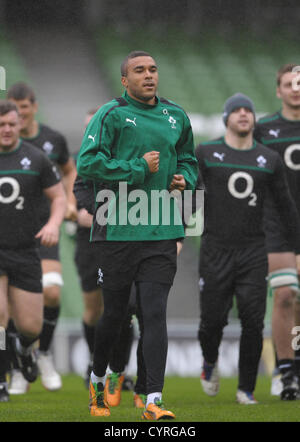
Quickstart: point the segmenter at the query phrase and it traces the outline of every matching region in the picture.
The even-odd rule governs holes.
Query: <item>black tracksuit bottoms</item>
[[[233,299],[235,295],[241,327],[238,368],[239,372],[239,381],[238,388],[245,391],[253,392],[255,388],[259,362],[261,356],[263,341],[264,318],[266,309],[267,283],[268,266],[266,250],[264,244],[258,244],[237,248],[233,248],[222,246],[207,238],[203,238],[201,245],[199,266],[200,270],[200,323],[198,337],[205,361],[209,363],[215,363],[218,358],[219,347],[222,339],[223,329],[228,324],[228,316],[233,304]]]

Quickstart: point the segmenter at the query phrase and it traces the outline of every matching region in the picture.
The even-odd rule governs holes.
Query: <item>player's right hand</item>
[[[89,214],[87,210],[83,208],[78,211],[78,215],[77,220],[79,225],[85,227],[89,227],[89,229],[92,225],[93,220],[93,216],[90,214]]]
[[[65,219],[68,220],[73,221],[77,221],[77,209],[75,204],[68,202],[67,201],[67,206],[65,215]]]
[[[59,231],[60,233],[59,227],[54,224],[48,222],[48,223],[44,225],[40,231],[36,234],[35,238],[40,239],[42,245],[47,247],[51,247],[57,244],[59,239]]]
[[[160,152],[156,151],[150,151],[152,152],[147,152],[143,157],[146,161],[148,165],[149,169],[151,173],[156,173],[159,169],[159,156]]]

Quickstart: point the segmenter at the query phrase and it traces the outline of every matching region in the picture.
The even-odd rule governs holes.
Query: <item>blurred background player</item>
[[[39,337],[42,328],[43,314],[42,278],[41,264],[37,244],[37,238],[46,247],[51,247],[58,242],[60,225],[63,220],[66,208],[65,194],[57,170],[44,154],[40,152],[33,146],[19,139],[21,125],[17,108],[11,101],[0,101],[0,153],[1,157],[0,166],[1,173],[0,184],[0,207],[1,211],[0,224],[0,325],[6,328],[10,314],[13,319],[16,327],[16,338],[13,343],[17,360],[26,382],[32,382],[36,379],[38,372],[35,355],[33,351],[33,344]],[[6,372],[8,368],[8,351],[1,349],[0,354],[0,401],[5,402],[9,400],[9,396],[6,384]],[[37,208],[43,194],[50,200],[50,215],[45,224],[41,226]]]
[[[82,182],[78,183],[78,178],[75,182],[75,197],[78,190],[79,192],[79,198],[77,198],[77,226],[76,233],[75,262],[80,280],[84,305],[84,310],[82,320],[84,335],[90,354],[90,361],[88,365],[86,375],[88,380],[86,380],[88,386],[93,357],[93,353],[95,326],[103,311],[102,289],[97,285],[97,268],[95,268],[95,255],[92,253],[98,251],[90,246],[90,236],[91,220],[92,216],[87,209],[90,205],[93,212],[94,206],[94,195],[92,183],[88,184]],[[86,127],[97,109],[91,109],[86,115],[84,127]]]
[[[298,227],[297,210],[290,195],[283,165],[280,156],[253,140],[255,113],[253,102],[245,95],[238,93],[229,98],[225,103],[223,117],[226,128],[225,136],[198,146],[196,152],[201,175],[205,188],[204,232],[201,243],[199,268],[200,274],[200,305],[201,317],[198,335],[203,354],[203,370],[200,378],[205,393],[211,396],[217,395],[219,388],[218,361],[218,352],[222,336],[235,295],[242,330],[241,334],[238,366],[239,370],[238,388],[236,396],[237,402],[241,404],[256,404],[253,394],[255,387],[263,341],[264,320],[266,305],[268,264],[263,227],[263,211],[267,190],[273,195],[281,218],[286,226],[285,238],[292,244],[300,240]],[[282,395],[282,399],[289,398]]]
[[[11,86],[7,92],[7,98],[17,105],[21,121],[21,130],[20,134],[23,140],[27,140],[37,148],[43,151],[58,168],[62,175],[63,182],[67,196],[67,207],[65,219],[76,220],[76,204],[73,192],[73,185],[76,175],[76,169],[74,161],[70,156],[65,138],[58,132],[36,120],[36,115],[38,107],[34,91],[26,83],[20,82]],[[61,287],[63,283],[58,242],[54,247],[46,248],[41,242],[40,249],[40,254],[42,262],[44,302],[44,321],[39,343],[38,364],[42,383],[46,389],[52,391],[60,389],[62,385],[61,377],[55,369],[50,351],[50,347],[59,316],[60,306]],[[11,394],[20,394],[26,392],[28,385],[22,378],[20,373],[17,369],[12,372],[10,390]],[[40,221],[42,226],[49,219],[49,202],[44,198],[40,206]],[[11,323],[10,332],[13,327]]]
[[[97,263],[98,257],[101,252],[101,242],[90,242],[90,234],[95,206],[95,200],[93,187],[93,183],[77,178],[75,181],[74,192],[77,199],[78,221],[76,236],[75,261],[81,284],[84,303],[84,310],[82,320],[83,324],[84,336],[89,350],[90,360],[87,369],[85,381],[88,389],[90,375],[92,370],[95,332],[96,324],[100,317],[103,311],[103,307],[102,290],[97,283],[98,275],[98,267]],[[125,374],[125,369],[128,364],[134,335],[133,326],[133,316],[136,310],[135,295],[133,292],[132,297],[126,317],[125,316],[120,336],[113,350],[110,360],[109,368],[111,372],[107,379],[106,394],[109,405],[115,406],[120,403],[122,389],[134,389],[133,380]],[[140,392],[134,394],[134,404],[140,407],[145,395],[145,377],[140,369],[137,384],[134,390]],[[85,119],[85,127],[86,127],[98,108],[89,110]],[[144,363],[140,361],[139,367]]]
[[[293,247],[286,241],[281,221],[274,203],[270,199],[265,216],[267,245],[269,265],[269,278],[274,297],[272,316],[272,335],[275,348],[276,359],[276,366],[272,377],[271,394],[276,395],[284,394],[295,400],[297,389],[295,375],[300,376],[300,352],[296,351],[296,360],[291,343],[292,339],[291,331],[295,324],[300,326],[300,298],[298,280],[298,275],[300,271],[300,250]],[[277,86],[276,93],[282,104],[281,110],[260,119],[257,124],[254,136],[260,142],[280,155],[284,163],[290,191],[300,215],[300,202],[299,198],[300,188],[300,91],[299,72],[293,72],[296,64],[286,64],[277,71]],[[297,253],[297,263],[295,253]],[[281,393],[284,388],[285,393]]]

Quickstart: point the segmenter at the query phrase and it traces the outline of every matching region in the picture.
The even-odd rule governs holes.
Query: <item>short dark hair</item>
[[[131,51],[133,52],[129,53],[123,61],[121,65],[121,76],[126,76],[127,74],[127,68],[129,59],[131,59],[142,56],[147,56],[153,58],[148,52],[142,51]]]
[[[0,100],[0,116],[6,115],[8,113],[14,111],[18,114],[18,109],[16,105],[10,101],[8,100]]]
[[[294,63],[287,63],[280,67],[280,68],[277,73],[277,86],[279,86],[281,81],[282,76],[286,73],[288,72],[292,72],[295,67],[300,66]]]
[[[17,82],[10,87],[7,92],[7,98],[9,99],[13,99],[17,101],[21,100],[28,99],[33,103],[36,101],[36,97],[34,92],[33,89],[24,82]]]

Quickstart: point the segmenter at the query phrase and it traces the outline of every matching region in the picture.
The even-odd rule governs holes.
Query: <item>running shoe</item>
[[[121,395],[122,385],[124,381],[124,375],[117,373],[113,372],[107,376],[104,392],[105,396],[105,400],[109,406],[114,407],[119,405],[121,400]]]
[[[253,393],[245,391],[239,390],[238,390],[236,395],[236,399],[239,404],[248,405],[253,405],[258,403],[255,399],[253,395]]]
[[[170,411],[166,410],[163,402],[160,400],[155,399],[155,403],[149,403],[147,407],[146,406],[142,415],[142,419],[148,420],[152,420],[156,421],[164,419],[169,420],[175,419],[175,414]]]
[[[218,368],[216,364],[209,364],[204,361],[203,365],[203,369],[201,374],[200,379],[202,386],[203,389],[206,394],[210,396],[214,396],[218,394],[219,390],[219,377]]]
[[[133,397],[134,405],[137,408],[145,408],[145,407],[147,396],[143,394],[134,394],[134,399]]]
[[[281,378],[283,387],[280,396],[281,400],[293,400],[297,399],[298,390],[299,390],[297,377],[295,375],[293,370],[290,370],[283,374]]]
[[[105,400],[104,399],[104,388],[102,383],[101,382],[97,383],[92,383],[91,379],[90,381],[89,388],[89,408],[91,416],[99,416],[106,417],[110,416],[110,411],[108,406]]]

